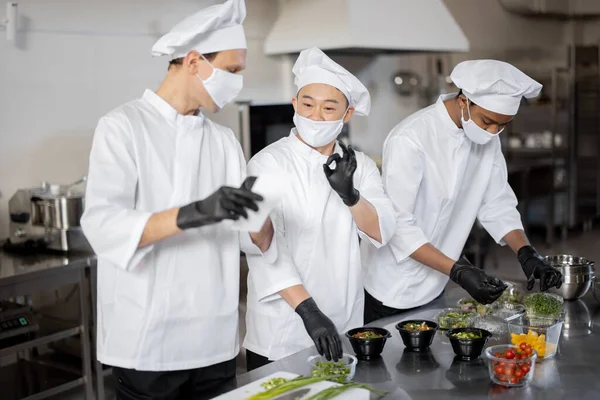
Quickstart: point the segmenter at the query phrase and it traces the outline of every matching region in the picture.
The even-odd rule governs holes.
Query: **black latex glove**
[[[242,216],[245,218],[249,217],[246,209],[257,211],[258,207],[257,202],[264,200],[261,196],[250,191],[250,189],[257,178],[249,176],[239,188],[223,186],[205,199],[195,202],[189,204],[180,208],[178,213],[176,222],[178,227],[183,230],[191,228],[195,228],[211,224],[217,223],[225,219],[236,220]]]
[[[537,278],[540,282],[540,290],[545,291],[552,287],[561,288],[563,278],[561,273],[546,262],[531,245],[527,246],[523,246],[517,253],[517,257],[528,280],[527,283],[527,289],[532,291]]]
[[[346,205],[350,207],[356,205],[360,199],[360,195],[359,191],[355,189],[353,181],[353,176],[357,166],[356,156],[352,147],[347,147],[343,142],[339,141],[340,146],[343,151],[343,157],[336,153],[331,155],[323,166],[325,174],[331,186],[338,194]],[[335,169],[331,169],[330,166],[335,161],[336,164]]]
[[[334,323],[324,314],[320,310],[315,302],[312,298],[308,298],[297,306],[295,311],[302,319],[306,330],[313,341],[320,355],[324,355],[328,361],[332,360],[337,361],[342,358],[342,346],[340,338]]]
[[[471,264],[463,255],[453,266],[450,273],[450,278],[464,289],[478,302],[482,304],[489,304],[498,299],[507,287],[502,281],[494,277],[488,275],[480,269]]]

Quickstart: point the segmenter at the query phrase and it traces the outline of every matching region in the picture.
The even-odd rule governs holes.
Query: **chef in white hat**
[[[286,194],[279,209],[271,216],[276,232],[277,260],[270,264],[260,255],[248,256],[249,269],[247,315],[247,333],[244,342],[249,370],[315,345],[318,351],[328,359],[336,360],[343,354],[339,334],[351,328],[362,326],[364,302],[359,246],[359,236],[378,248],[389,240],[395,228],[393,207],[385,195],[378,169],[370,158],[336,139],[353,114],[368,115],[370,108],[370,97],[367,89],[359,80],[315,47],[301,52],[293,68],[298,92],[292,101],[295,112],[293,120],[295,125],[289,136],[270,145],[253,157],[247,166],[250,174],[259,174],[264,171],[282,170],[290,174],[291,190]]]
[[[452,71],[451,78],[461,92],[441,96],[435,104],[411,115],[395,127],[385,141],[383,155],[383,179],[386,191],[398,215],[395,235],[385,247],[367,250],[367,261],[365,321],[368,322],[428,303],[441,294],[449,278],[464,288],[478,302],[487,304],[496,300],[506,288],[505,284],[470,263],[461,253],[476,219],[500,245],[507,244],[516,253],[528,280],[528,289],[532,289],[535,281],[539,280],[542,291],[561,284],[561,274],[548,265],[529,244],[517,208],[517,200],[507,181],[507,166],[501,150],[499,134],[516,115],[523,98],[533,98],[540,93],[542,86],[510,64],[493,60],[463,61]]]
[[[261,197],[250,191],[251,179],[242,185],[247,171],[242,150],[232,131],[211,121],[200,112],[202,108],[216,111],[234,99],[242,88],[242,71],[246,62],[246,42],[242,25],[245,15],[244,0],[231,0],[198,12],[177,25],[154,45],[152,52],[155,56],[166,56],[170,63],[166,77],[156,91],[146,90],[141,98],[122,105],[101,118],[95,132],[90,158],[85,211],[81,221],[83,229],[98,257],[98,360],[113,367],[118,399],[193,399],[234,377],[238,350],[238,312],[240,235],[218,222],[246,217],[248,209],[256,210]]]

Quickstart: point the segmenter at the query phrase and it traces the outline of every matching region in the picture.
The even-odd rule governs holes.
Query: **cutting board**
[[[298,376],[298,374],[280,371],[272,374],[259,380],[250,383],[233,391],[224,394],[215,398],[214,400],[244,400],[251,396],[264,391],[261,384],[273,378],[278,377],[288,379],[292,379]],[[354,388],[346,391],[340,398],[347,400],[370,400],[370,392],[364,389],[358,389]],[[338,386],[338,383],[328,382],[320,382],[303,387],[311,390],[301,399],[305,399],[317,393],[322,390],[332,386]]]

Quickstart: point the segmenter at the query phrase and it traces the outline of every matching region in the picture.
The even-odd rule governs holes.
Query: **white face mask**
[[[237,97],[243,87],[243,76],[228,72],[215,67],[203,56],[201,57],[212,67],[213,71],[211,75],[204,81],[197,73],[196,75],[203,84],[206,90],[218,108],[221,109]]]
[[[470,109],[469,105],[470,101],[467,101],[467,107],[469,118],[468,122],[464,120],[464,110],[461,110],[461,120],[463,129],[467,137],[472,141],[477,144],[483,145],[487,143],[497,135],[501,133],[505,129],[503,128],[495,134],[490,133],[477,125],[471,118]]]
[[[301,116],[297,113],[294,114],[293,121],[301,138],[310,146],[315,147],[319,147],[324,146],[334,141],[341,132],[344,124],[344,119],[348,110],[347,108],[342,119],[333,121],[315,121]]]

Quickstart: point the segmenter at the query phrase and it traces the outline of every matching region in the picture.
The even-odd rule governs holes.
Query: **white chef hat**
[[[328,84],[340,90],[346,97],[350,106],[354,107],[356,114],[365,116],[369,114],[371,105],[370,95],[366,87],[353,75],[344,68],[332,60],[324,53],[319,49],[315,47],[302,51],[293,67],[292,71],[295,76],[294,82],[299,91],[304,86],[315,83]]]
[[[170,32],[161,37],[154,45],[152,49],[152,56],[159,56],[168,55],[172,59],[184,57],[192,50],[196,50],[199,54],[204,54],[227,50],[247,48],[246,40],[242,24],[246,15],[245,0],[228,0],[223,4],[219,4],[203,9],[175,25]]]
[[[531,98],[538,96],[543,86],[512,65],[504,62],[493,60],[474,60],[462,62],[455,67],[450,76],[451,79],[467,98],[479,106],[496,113],[507,115],[516,115],[521,101],[522,97]]]

